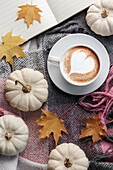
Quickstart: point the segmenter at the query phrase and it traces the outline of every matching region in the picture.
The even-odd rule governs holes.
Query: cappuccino
[[[100,68],[100,64],[99,60],[97,56],[93,51],[86,47],[78,46],[76,47],[74,47],[68,50],[64,55],[61,62],[61,67],[62,73],[65,79],[69,82],[76,85],[83,85],[88,84],[95,79],[98,74]]]

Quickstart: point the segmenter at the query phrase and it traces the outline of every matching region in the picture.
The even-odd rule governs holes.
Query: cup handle
[[[54,64],[60,65],[58,64],[60,64],[60,59],[58,57],[54,56],[50,56],[48,59],[48,61]]]

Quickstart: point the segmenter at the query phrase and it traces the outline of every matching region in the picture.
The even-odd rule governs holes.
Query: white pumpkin
[[[54,149],[51,151],[49,158],[48,165],[48,169],[53,170],[68,170],[66,169],[73,170],[87,170],[87,169],[89,165],[89,163],[87,157],[85,155],[84,151],[79,148],[80,147],[72,143],[64,143],[60,145],[59,145]]]
[[[44,75],[38,71],[34,71],[33,69],[25,68],[21,70],[17,70],[10,74],[9,78],[6,80],[5,85],[5,94],[6,98],[9,102],[11,106],[23,111],[34,111],[40,108],[45,101],[47,100],[48,94],[48,86],[47,82],[44,78]]]
[[[13,116],[14,115],[7,115],[0,117],[0,154],[4,155],[11,156],[15,155],[21,152],[25,149],[28,139],[28,135],[29,133],[28,128],[27,126],[21,118]]]
[[[97,34],[101,35],[102,36],[109,36],[113,34],[113,0],[95,0],[95,3],[91,6],[89,8],[87,13],[86,20],[88,25],[91,29],[93,31]]]

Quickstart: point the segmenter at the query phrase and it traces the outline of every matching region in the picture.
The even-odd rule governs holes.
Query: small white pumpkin
[[[88,25],[91,29],[93,31],[97,34],[101,35],[102,36],[109,36],[113,34],[113,0],[95,0],[95,3],[91,6],[89,8],[87,13],[86,20]]]
[[[0,117],[0,154],[4,155],[11,156],[15,155],[21,152],[25,149],[28,139],[28,135],[29,133],[28,128],[27,126],[21,118],[13,116],[14,115],[7,115]]]
[[[76,145],[72,143],[64,143],[60,145],[59,145],[54,149],[51,151],[49,158],[48,165],[48,169],[55,170],[68,170],[66,169],[73,170],[87,170],[88,166],[89,166],[89,162],[83,150],[80,149],[79,146]]]
[[[34,111],[40,108],[45,101],[47,100],[48,94],[48,86],[47,82],[44,78],[44,75],[38,71],[34,71],[33,69],[25,68],[23,69],[14,71],[14,72],[10,74],[9,78],[6,80],[5,85],[5,94],[6,98],[9,102],[11,106],[23,111]]]

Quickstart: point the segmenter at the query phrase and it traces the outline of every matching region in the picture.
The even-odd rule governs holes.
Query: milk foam
[[[71,60],[71,70],[69,74],[69,75],[73,73],[82,73],[84,74],[89,72],[93,70],[95,65],[95,63],[92,57],[88,56],[87,58],[87,53],[86,55],[85,51],[81,50],[79,50],[75,51],[72,55]]]
[[[63,57],[61,64],[61,67],[62,73],[64,77],[68,81],[73,84],[80,85],[84,85],[88,84],[88,83],[93,81],[93,79],[95,79],[99,71],[100,67],[99,59],[98,58],[95,53],[86,47],[85,47],[77,46],[79,47],[74,47],[67,51]]]

